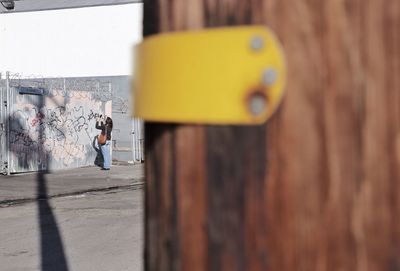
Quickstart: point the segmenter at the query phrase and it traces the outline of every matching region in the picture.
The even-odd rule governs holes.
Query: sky
[[[141,41],[142,31],[142,4],[125,4],[127,5],[106,6],[83,8],[19,13],[0,14],[0,72],[8,71],[20,74],[24,77],[67,77],[128,75],[132,74],[133,52],[133,46]]]

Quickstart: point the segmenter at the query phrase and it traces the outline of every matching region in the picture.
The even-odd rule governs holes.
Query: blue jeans
[[[108,169],[110,169],[111,165],[111,158],[110,147],[111,141],[107,139],[106,144],[102,145],[100,145],[101,151],[103,155],[104,161],[103,168]]]

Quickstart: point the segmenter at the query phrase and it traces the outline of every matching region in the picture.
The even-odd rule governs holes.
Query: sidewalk
[[[90,191],[104,190],[122,187],[127,187],[144,182],[144,175],[143,164],[129,164],[123,165],[113,165],[110,171],[104,171],[97,167],[89,167],[65,170],[52,172],[45,175],[47,190],[48,198],[63,195],[68,195]],[[6,176],[0,175],[0,205],[9,202],[28,201],[37,199],[37,172]]]

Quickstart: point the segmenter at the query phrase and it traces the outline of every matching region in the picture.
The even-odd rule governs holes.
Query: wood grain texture
[[[400,1],[325,0],[254,0],[250,1],[230,0],[161,0],[144,2],[144,34],[229,25],[260,23],[269,25],[284,45],[289,71],[287,91],[283,104],[267,125],[258,127],[206,126],[146,124],[146,270],[201,270],[342,271],[400,271],[399,183],[400,153]]]
[[[399,270],[398,229],[399,201],[395,195],[399,192],[398,148],[399,128],[399,40],[400,8],[398,1],[355,1],[269,1],[265,8],[268,20],[284,44],[288,60],[289,74],[288,90],[282,109],[269,124],[268,145],[268,221],[275,221],[269,224],[270,258],[270,270]]]

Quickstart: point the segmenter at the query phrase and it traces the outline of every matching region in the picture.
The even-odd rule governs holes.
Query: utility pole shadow
[[[55,216],[49,202],[46,180],[46,172],[42,171],[37,173],[38,217],[39,218],[40,236],[41,258],[41,271],[68,271],[68,266],[67,261],[60,232],[57,223]]]

